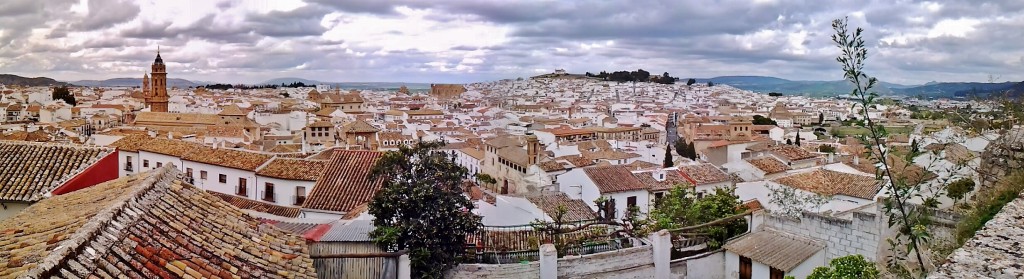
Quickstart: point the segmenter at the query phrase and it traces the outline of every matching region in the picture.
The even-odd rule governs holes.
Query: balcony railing
[[[236,185],[235,190],[235,194],[240,196],[247,197],[248,197],[247,188],[245,185]]]
[[[133,166],[129,164],[127,165],[125,165],[124,170],[127,171],[133,171]]]
[[[302,205],[304,202],[306,198],[306,196],[304,195],[293,195],[293,205]]]
[[[268,202],[276,202],[276,193],[272,192],[267,193],[266,191],[262,191],[261,194],[261,199]]]

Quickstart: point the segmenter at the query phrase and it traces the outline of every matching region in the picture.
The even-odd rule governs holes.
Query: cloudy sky
[[[245,1],[83,0],[1,0],[0,5],[0,72],[65,80],[141,77],[152,62],[159,44],[171,78],[251,84],[280,76],[330,81],[469,82],[530,76],[563,68],[571,72],[637,69],[686,77],[710,77],[724,75],[766,75],[799,80],[841,80],[841,71],[833,58],[838,52],[829,39],[831,19],[849,17],[851,25],[865,28],[869,48],[868,73],[890,82],[916,84],[932,81],[1024,81],[1024,1],[981,2],[968,0],[946,1],[860,0],[714,0],[700,1],[658,0],[605,1],[463,0],[262,0]]]

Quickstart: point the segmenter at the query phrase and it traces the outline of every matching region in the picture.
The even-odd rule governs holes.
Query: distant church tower
[[[169,97],[167,91],[166,74],[166,69],[158,49],[157,55],[154,62],[151,67],[152,71],[151,83],[151,89],[148,95],[147,104],[152,112],[168,112],[168,101]],[[146,87],[146,83],[144,80],[144,87]]]
[[[150,101],[149,100],[151,96],[150,78],[148,73],[147,71],[142,79],[142,94],[146,104],[148,106]]]

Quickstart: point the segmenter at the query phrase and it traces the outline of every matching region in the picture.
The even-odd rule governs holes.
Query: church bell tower
[[[147,104],[152,112],[168,112],[168,101],[169,97],[167,91],[166,74],[166,69],[158,47],[157,55],[154,62],[151,67],[152,73],[150,86],[151,86],[149,102]]]

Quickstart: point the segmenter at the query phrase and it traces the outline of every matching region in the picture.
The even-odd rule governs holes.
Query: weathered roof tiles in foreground
[[[62,184],[112,152],[113,149],[108,148],[10,141],[0,141],[0,200],[15,201],[36,201],[42,199],[43,195],[54,190]]]
[[[46,199],[31,206],[12,218],[0,222],[0,278],[48,278],[52,277],[79,278],[95,277],[167,278],[316,278],[304,239],[285,232],[246,214],[218,198],[182,181],[179,172],[170,165],[152,171],[111,181],[71,193]]]
[[[335,150],[330,161],[324,168],[323,173],[317,181],[304,203],[303,208],[309,209],[342,212],[347,212],[360,205],[370,201],[377,191],[383,187],[383,179],[369,180],[368,175],[376,162],[382,156],[382,152],[372,151]]]

